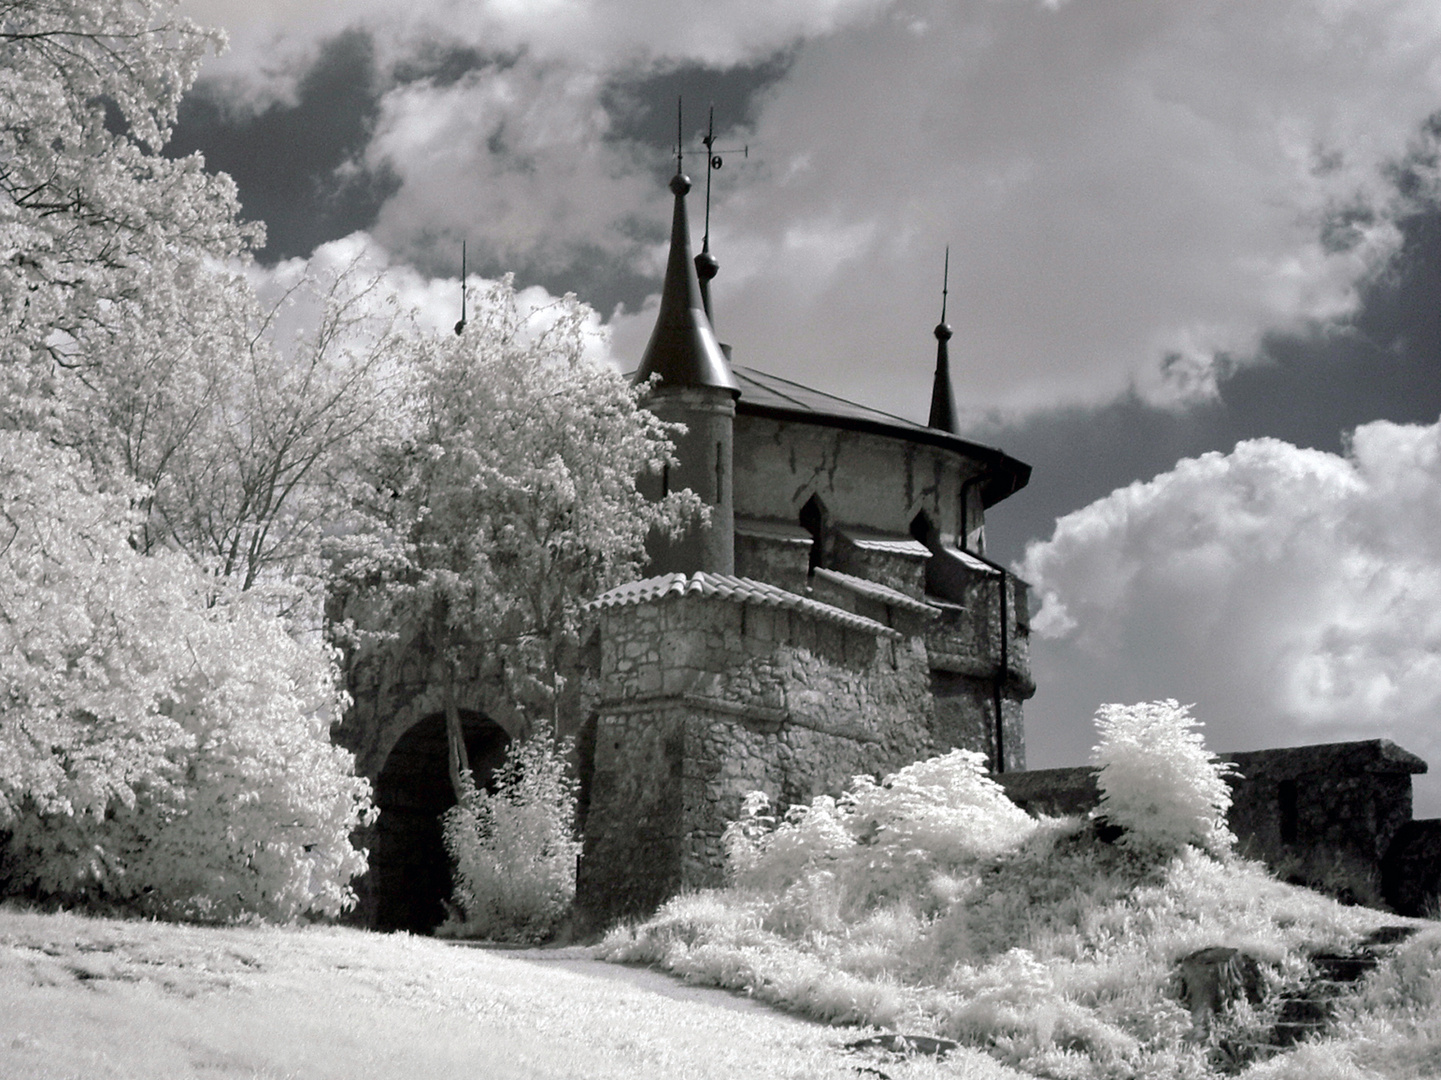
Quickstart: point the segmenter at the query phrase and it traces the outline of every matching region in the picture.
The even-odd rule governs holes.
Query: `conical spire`
[[[709,387],[728,390],[738,396],[739,389],[718,343],[706,313],[695,265],[692,259],[685,196],[691,186],[690,180],[678,171],[669,182],[675,201],[669,257],[657,321],[634,381],[641,383],[658,374],[662,388]]]
[[[952,329],[945,320],[946,302],[948,291],[948,261],[949,253],[947,248],[946,255],[941,322],[935,327],[934,334],[937,340],[937,357],[929,415],[928,426],[953,434],[958,434],[958,423],[949,369],[948,342],[952,336]]]

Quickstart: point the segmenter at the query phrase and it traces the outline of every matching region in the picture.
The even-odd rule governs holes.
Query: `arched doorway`
[[[417,722],[395,743],[375,783],[375,803],[379,808],[370,860],[375,929],[429,933],[446,918],[442,901],[449,898],[452,888],[449,859],[443,845],[440,816],[456,802],[448,772],[448,747],[443,714],[433,714]],[[487,786],[495,769],[504,761],[509,737],[499,725],[478,713],[461,710],[460,717],[472,772],[478,785]]]

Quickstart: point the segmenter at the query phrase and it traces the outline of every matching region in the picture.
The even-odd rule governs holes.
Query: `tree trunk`
[[[466,788],[471,783],[469,761],[455,697],[455,676],[453,671],[447,673],[444,696],[444,710],[448,748],[448,758],[450,779],[458,801],[464,802]]]

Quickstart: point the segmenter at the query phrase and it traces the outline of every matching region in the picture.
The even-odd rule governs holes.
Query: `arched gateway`
[[[447,741],[443,714],[433,713],[416,722],[396,741],[375,781],[374,801],[381,811],[370,840],[370,865],[362,920],[376,929],[429,933],[446,918],[443,902],[452,892],[450,863],[442,841],[440,816],[457,802],[448,773]],[[505,758],[509,736],[501,726],[478,712],[462,710],[460,714],[470,765],[477,784],[485,786]]]

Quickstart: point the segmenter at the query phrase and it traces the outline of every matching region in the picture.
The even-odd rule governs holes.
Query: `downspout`
[[[1000,626],[1000,668],[993,685],[995,708],[995,734],[996,760],[994,772],[998,774],[1005,772],[1003,708],[1003,688],[1009,672],[1008,643],[1008,604],[1007,575],[1003,569],[998,575]]]

